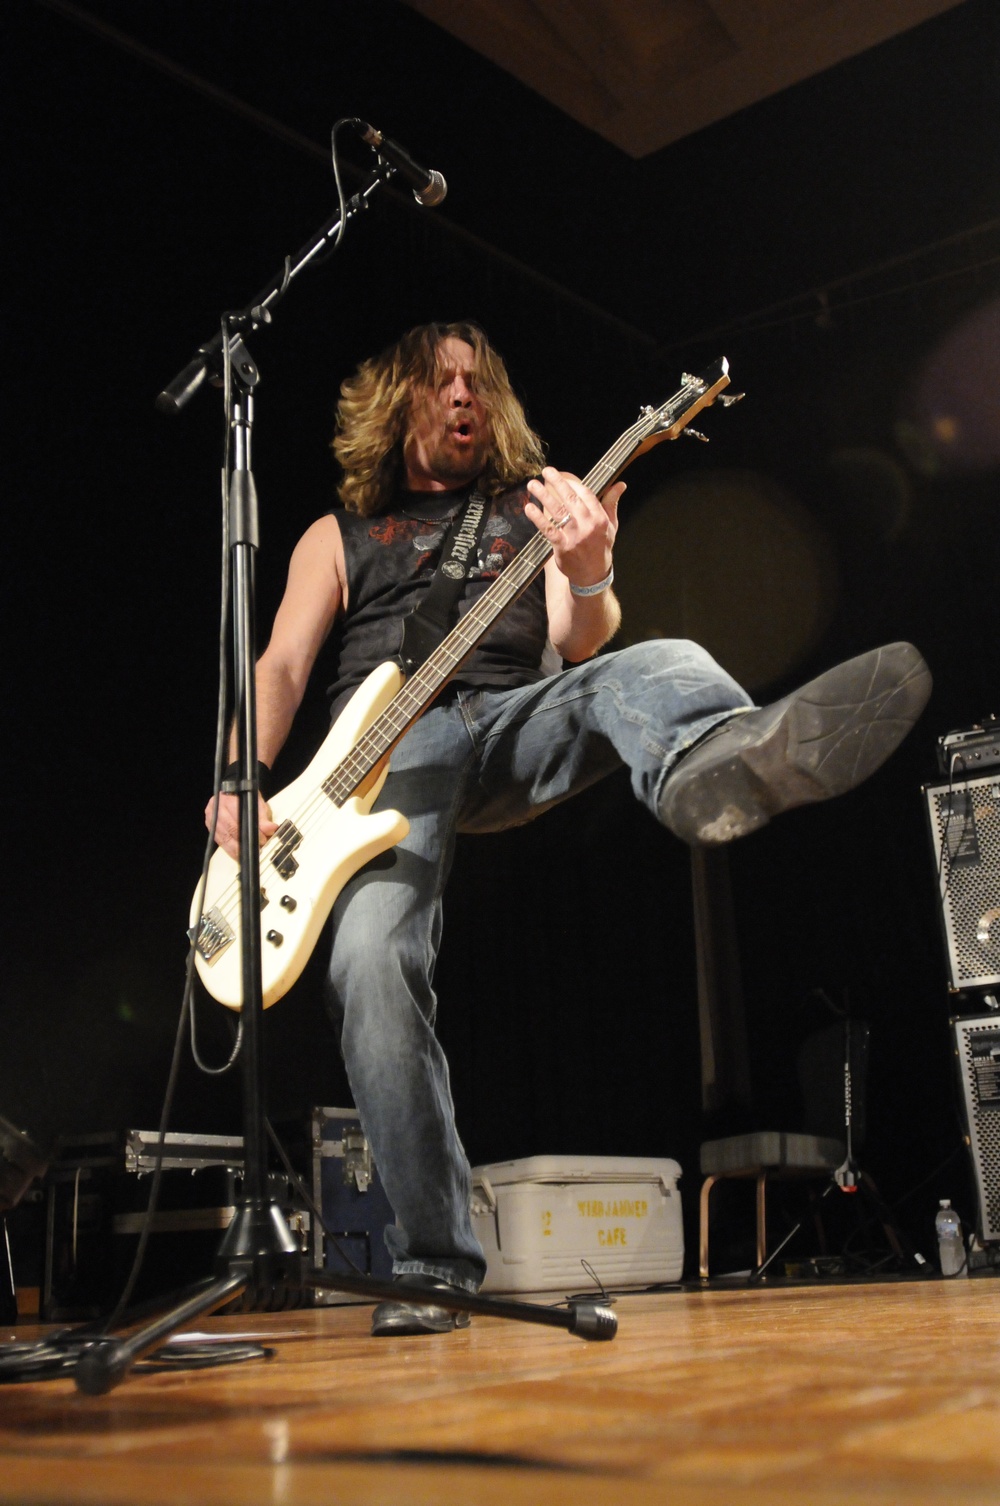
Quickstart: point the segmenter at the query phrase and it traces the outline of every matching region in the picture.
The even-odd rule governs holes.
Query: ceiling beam
[[[768,28],[757,0],[704,0],[708,7],[722,26],[733,43],[739,48],[746,48],[760,43],[767,34]]]
[[[618,106],[625,106],[635,85],[636,61],[630,50],[622,44],[622,32],[608,22],[608,11],[601,0],[544,0],[544,4],[531,0],[531,7],[544,21],[558,31],[558,40],[578,57],[601,91],[609,93]]]

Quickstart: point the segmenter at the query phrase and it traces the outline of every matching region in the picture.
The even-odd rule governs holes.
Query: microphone
[[[447,192],[447,185],[442,173],[422,167],[414,161],[405,149],[365,121],[357,120],[354,123],[364,141],[404,177],[413,190],[414,199],[426,207],[435,207],[443,201]]]

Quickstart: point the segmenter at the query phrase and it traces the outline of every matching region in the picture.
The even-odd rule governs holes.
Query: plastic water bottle
[[[968,1276],[967,1257],[962,1231],[961,1221],[957,1213],[952,1209],[950,1200],[942,1199],[939,1205],[939,1209],[935,1217],[935,1224],[942,1275],[947,1277]]]

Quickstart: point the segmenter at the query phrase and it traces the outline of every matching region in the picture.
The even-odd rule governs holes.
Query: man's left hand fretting
[[[600,498],[572,474],[545,466],[541,479],[532,479],[526,484],[533,500],[526,504],[526,514],[532,522],[551,542],[556,565],[572,584],[581,587],[590,586],[604,579],[611,569],[613,547],[618,527],[617,512],[618,502],[625,489],[625,482],[617,482]]]

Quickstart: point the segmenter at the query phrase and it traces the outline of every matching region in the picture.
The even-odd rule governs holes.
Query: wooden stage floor
[[[515,1503],[707,1506],[861,1503],[996,1503],[1000,1498],[1000,1280],[981,1279],[814,1287],[679,1291],[620,1298],[618,1338],[609,1343],[584,1343],[561,1330],[476,1318],[467,1332],[421,1339],[371,1340],[365,1306],[202,1320],[211,1333],[254,1332],[276,1348],[275,1359],[209,1371],[133,1376],[107,1398],[86,1398],[63,1379],[0,1388],[0,1503],[104,1506],[321,1506],[510,1506]],[[29,1337],[21,1328],[1,1337]]]

